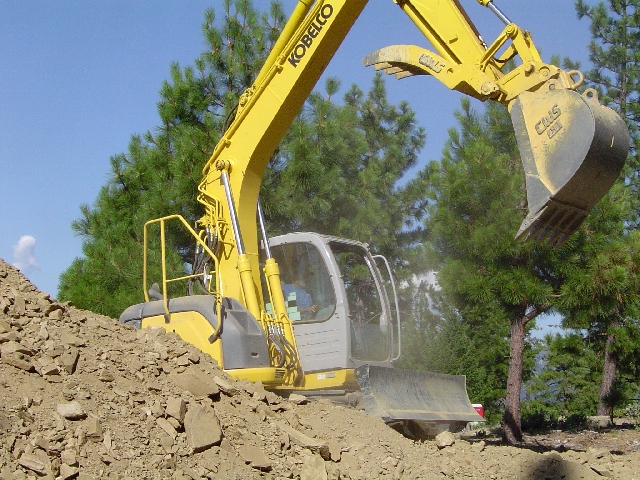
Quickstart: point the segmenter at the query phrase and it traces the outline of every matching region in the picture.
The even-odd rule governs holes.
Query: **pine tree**
[[[611,415],[613,407],[625,398],[616,389],[618,375],[637,369],[637,355],[640,327],[638,320],[640,313],[640,234],[637,230],[623,235],[621,222],[608,222],[611,227],[617,226],[619,230],[603,228],[607,219],[616,216],[609,211],[626,203],[605,201],[600,203],[594,217],[590,221],[590,225],[598,225],[598,230],[586,230],[582,235],[583,244],[572,254],[563,267],[566,278],[560,292],[558,307],[566,315],[563,325],[588,331],[590,341],[603,356],[601,384],[597,413],[601,415]]]
[[[219,21],[214,10],[206,10],[203,31],[208,48],[191,66],[181,69],[178,64],[171,65],[171,78],[162,85],[158,109],[161,124],[152,132],[132,137],[127,153],[111,157],[111,176],[100,192],[94,206],[81,206],[81,218],[71,225],[76,233],[84,238],[83,258],[79,258],[62,274],[59,289],[59,298],[73,301],[77,306],[116,317],[124,308],[141,300],[143,226],[147,220],[178,213],[192,223],[202,214],[196,200],[202,168],[225,128],[226,120],[232,113],[240,94],[249,87],[276,39],[284,19],[280,4],[272,1],[270,14],[260,14],[249,0],[224,0]],[[167,241],[170,253],[168,260],[170,272],[182,272],[193,257],[193,241],[180,230],[169,229]],[[150,266],[159,270],[159,258],[152,258]]]
[[[504,418],[504,440],[511,445],[521,440],[520,397],[523,373],[534,366],[527,347],[526,336],[534,318],[551,308],[555,286],[552,266],[557,253],[542,246],[514,241],[513,236],[524,216],[525,196],[519,156],[507,110],[496,104],[487,105],[484,115],[478,115],[471,109],[469,100],[463,98],[461,111],[456,114],[460,128],[451,130],[441,162],[433,162],[422,172],[420,179],[433,202],[427,212],[426,228],[434,261],[433,268],[438,271],[438,278],[445,300],[455,308],[458,314],[474,333],[483,332],[484,345],[477,345],[478,352],[484,347],[494,358],[507,357],[507,352],[501,349],[500,335],[509,337],[509,361]]]
[[[565,335],[546,335],[543,341],[541,359],[542,368],[532,379],[527,386],[527,394],[534,399],[530,401],[529,410],[535,410],[545,413],[555,419],[577,415],[595,415],[598,401],[598,384],[600,380],[600,372],[602,368],[602,357],[598,355],[592,345],[579,333],[571,332]]]
[[[624,352],[633,352],[629,343],[622,340],[635,334],[637,319],[635,299],[638,293],[636,281],[633,277],[635,262],[624,253],[635,251],[637,242],[633,229],[637,227],[640,210],[638,195],[640,186],[638,148],[640,140],[638,99],[640,92],[640,78],[637,71],[640,24],[636,10],[640,1],[612,0],[589,7],[583,0],[577,0],[575,4],[578,17],[590,19],[592,40],[589,46],[590,59],[594,67],[586,73],[587,86],[598,89],[601,102],[617,110],[629,127],[632,139],[631,150],[623,175],[608,195],[600,201],[594,212],[587,218],[574,253],[568,258],[563,273],[567,283],[563,289],[560,305],[566,315],[565,326],[589,329],[594,345],[598,346],[604,358],[598,413],[602,415],[611,412],[617,373],[631,358]]]
[[[579,20],[585,17],[591,21],[590,28],[592,39],[589,45],[590,60],[593,66],[585,75],[588,86],[594,87],[599,91],[601,103],[615,109],[627,123],[632,137],[632,148],[625,174],[634,190],[634,197],[638,198],[640,174],[640,160],[638,156],[640,143],[640,72],[637,67],[640,62],[640,17],[636,11],[640,6],[639,0],[609,0],[590,6],[583,0],[576,0],[575,6]],[[636,215],[640,206],[636,204]]]
[[[161,124],[155,132],[133,137],[127,153],[111,158],[112,174],[93,207],[83,206],[81,219],[74,223],[74,229],[85,238],[84,257],[77,259],[61,278],[60,297],[74,301],[76,305],[110,315],[119,315],[124,308],[140,301],[142,262],[143,225],[148,220],[177,213],[192,223],[202,215],[196,199],[202,168],[223,131],[241,92],[249,86],[274,41],[282,21],[280,9],[274,3],[270,16],[259,15],[249,1],[228,1],[224,5],[223,16],[219,22],[212,11],[206,12],[203,30],[210,49],[195,60],[195,66],[182,69],[176,64],[171,67],[171,79],[162,86],[158,108]],[[416,234],[405,227],[416,192],[406,192],[397,183],[415,163],[426,134],[417,126],[414,113],[406,103],[391,106],[387,99],[383,80],[378,75],[367,95],[354,86],[345,94],[342,105],[335,102],[340,82],[333,78],[327,82],[325,98],[317,92],[312,95],[273,158],[262,187],[262,203],[273,234],[305,229],[357,239],[370,243],[377,252],[387,255],[400,268],[401,249],[414,241]],[[193,241],[181,229],[168,231],[169,263],[171,272],[181,272],[193,259]],[[153,258],[153,265],[159,270],[159,258]]]

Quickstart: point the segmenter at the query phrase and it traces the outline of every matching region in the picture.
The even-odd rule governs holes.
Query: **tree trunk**
[[[611,392],[615,381],[617,365],[617,359],[615,354],[613,351],[613,345],[615,341],[615,334],[609,334],[607,338],[602,379],[597,412],[598,415],[610,415],[613,423],[613,416],[611,403],[607,398]]]
[[[510,354],[504,417],[503,420],[504,427],[503,436],[503,442],[509,445],[513,445],[522,441],[521,419],[520,412],[520,394],[522,382],[523,362],[523,356],[525,344],[525,326],[529,319],[524,315],[515,314],[511,319],[510,338]]]

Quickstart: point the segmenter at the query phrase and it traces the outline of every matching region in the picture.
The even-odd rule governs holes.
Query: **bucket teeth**
[[[548,203],[534,215],[530,214],[523,222],[515,238],[521,238],[526,234],[525,241],[533,240],[538,243],[543,243],[547,245],[558,247],[562,246],[565,242],[580,226],[586,217],[588,212],[570,205],[566,205],[558,202],[550,198]]]

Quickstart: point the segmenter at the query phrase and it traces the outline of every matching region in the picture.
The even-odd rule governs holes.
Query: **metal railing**
[[[204,275],[215,281],[212,289],[211,282],[202,282],[210,293],[222,297],[218,260],[216,256],[206,243],[181,215],[175,214],[152,220],[145,223],[144,228],[143,261],[143,289],[146,302],[149,302],[148,285],[148,249],[149,227],[155,224],[159,224],[160,232],[160,245],[162,277],[162,294],[163,298],[165,315],[169,315],[168,302],[168,284],[191,279],[196,279]],[[198,247],[202,248],[209,256],[214,266],[207,272],[199,272],[172,278],[167,278],[166,255],[166,223],[172,220],[178,220],[187,230],[195,240]]]

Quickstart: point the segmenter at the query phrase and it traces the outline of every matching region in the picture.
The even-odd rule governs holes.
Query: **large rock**
[[[199,405],[194,405],[189,407],[185,416],[184,424],[187,440],[193,451],[197,453],[208,449],[215,445],[219,445],[222,439],[222,432],[219,421],[212,408]]]
[[[85,418],[87,415],[81,405],[76,401],[71,402],[57,405],[56,408],[57,413],[64,418],[70,420],[77,420]]]
[[[219,394],[219,388],[214,382],[210,382],[208,378],[205,375],[190,369],[188,372],[177,374],[173,374],[169,376],[173,382],[181,388],[189,392],[196,397],[206,397]]]
[[[245,462],[254,468],[259,470],[266,471],[271,470],[271,463],[268,458],[260,448],[256,446],[250,445],[241,445],[236,449]]]
[[[437,447],[440,449],[451,446],[455,443],[455,438],[452,433],[448,431],[444,431],[436,436],[435,439]]]
[[[289,436],[290,441],[302,447],[318,453],[326,460],[331,460],[331,452],[327,442],[310,437],[282,422],[277,422],[277,426]]]
[[[167,415],[175,419],[181,424],[183,423],[186,412],[186,403],[182,398],[176,397],[171,398],[167,399],[167,405],[165,411]]]
[[[314,455],[308,455],[304,458],[301,470],[300,477],[301,480],[327,480],[328,477],[324,461],[320,456]]]

